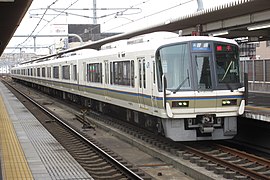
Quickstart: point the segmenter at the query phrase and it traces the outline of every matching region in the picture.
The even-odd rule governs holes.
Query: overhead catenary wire
[[[68,9],[78,2],[80,0],[77,0],[72,3],[66,8],[60,12],[53,18],[50,20],[48,20],[50,21],[46,23],[40,30],[41,31],[38,31],[37,35],[38,34],[51,22],[66,11]]]
[[[65,11],[69,9],[73,10],[75,9],[69,8],[79,1],[79,0],[74,1],[73,3],[66,8],[51,8],[51,6],[55,4],[55,3],[60,0],[55,0],[54,2],[50,4],[47,8],[40,8],[45,10],[36,26],[35,27],[29,35],[23,42],[18,44],[14,50],[13,49],[12,54],[16,49],[20,49],[24,47],[25,46],[21,46],[28,41],[30,37],[33,37],[37,35],[50,23],[59,16],[64,13],[66,14],[67,12]],[[45,16],[48,10],[52,10],[58,12],[59,12],[55,17],[50,20],[45,20],[47,23],[34,35],[33,35],[36,30],[41,23],[42,20],[44,20],[44,16]],[[138,12],[127,14],[124,15],[130,15],[140,13],[142,10],[139,8],[133,8],[133,7],[137,5],[133,5],[132,8],[104,8],[100,8],[100,10],[123,10],[117,12],[124,12],[128,10],[126,9],[135,9],[140,11]],[[111,13],[111,14],[104,15],[99,18],[103,18],[109,16],[115,15],[115,13]],[[151,0],[149,0],[142,2],[144,3]],[[88,8],[83,8],[84,10]],[[37,10],[35,9],[34,9],[32,10]],[[92,18],[90,17],[89,17],[87,18]],[[98,28],[96,27],[95,27],[93,28]]]
[[[160,11],[155,12],[146,16],[144,16],[134,20],[129,20],[132,21],[112,28],[108,30],[103,31],[103,32],[107,32],[129,24],[146,18],[156,15],[160,13],[165,12],[172,9],[187,3],[194,1],[195,0],[188,0],[188,1],[181,3],[179,3],[173,6],[167,8]],[[124,15],[131,15],[134,13],[125,13],[128,9],[137,7],[138,6],[147,2],[151,1],[152,0],[148,0],[131,6],[127,8],[120,11],[118,11],[115,13],[108,14],[107,16],[101,16],[101,18],[109,16],[114,16],[114,17],[104,23],[104,24],[113,19],[120,17]],[[16,49],[20,48],[24,48],[23,47],[19,47],[23,44],[31,37],[33,37],[33,35],[40,23],[44,18],[44,17],[49,9],[51,10],[55,10],[50,8],[52,7],[51,6],[60,0],[57,0],[55,1],[47,7],[39,21],[34,29],[31,33],[22,43],[18,44]],[[60,13],[50,20],[45,21],[48,22],[40,29],[36,35],[40,33],[47,25],[59,16],[64,13],[66,13],[66,10],[71,9],[69,8],[79,1],[77,0],[74,2],[66,8],[61,8],[62,9],[64,10],[60,11],[61,12],[57,11],[59,10],[55,11]],[[94,27],[90,29],[88,30],[91,31],[99,27]],[[81,36],[87,33],[88,32],[80,34],[80,36]],[[60,7],[59,9],[60,10]]]
[[[117,16],[138,14],[138,12],[136,13],[123,13],[130,9],[140,9],[140,10],[139,14],[140,12],[141,14],[142,10],[141,8],[136,8],[136,7],[146,3],[152,0],[145,0],[147,1],[143,1],[139,3],[132,5],[126,8],[105,8],[108,9],[121,10],[123,11],[118,11],[115,13],[113,13],[101,16],[102,18],[107,17],[113,15],[113,17],[103,23],[104,24],[105,24],[111,20],[116,18]],[[97,28],[99,27],[97,26],[94,27],[89,29],[89,33],[90,32],[96,29]],[[82,36],[87,33],[82,33],[80,34],[78,35],[80,36]],[[75,38],[73,37],[69,38],[71,39]]]
[[[22,43],[18,44],[16,48],[12,51],[12,54],[15,50],[15,49],[20,48],[22,48],[20,46],[26,42],[31,36],[32,38],[32,36],[40,24],[43,19],[45,15],[48,10],[49,9],[51,9],[49,8],[60,0],[56,0],[48,6],[47,7],[44,12],[38,23],[36,25],[32,31],[29,35]]]
[[[139,18],[130,22],[128,22],[124,24],[114,27],[103,32],[108,32],[110,31],[126,25],[136,22],[140,20],[145,19],[150,17],[161,13],[172,9],[183,5],[189,3],[193,1],[196,1],[194,0],[188,0],[188,1],[181,3],[178,4],[167,8],[160,11],[155,12],[146,16],[140,17],[142,18]]]
[[[21,48],[22,48],[25,46],[19,47],[23,44],[31,37],[38,35],[46,26],[60,15],[72,6],[80,0],[77,0],[72,3],[66,8],[55,16],[55,17],[48,21],[47,19],[46,21],[47,23],[34,35],[33,35],[36,30],[40,24],[47,12],[51,7],[53,5],[58,1],[60,0],[56,0],[47,7],[42,15],[42,16],[37,24],[30,34],[22,43],[18,44],[14,50],[13,49],[12,54],[16,49]]]

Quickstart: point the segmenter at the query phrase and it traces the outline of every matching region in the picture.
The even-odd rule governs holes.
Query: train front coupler
[[[201,115],[197,116],[197,121],[199,122],[198,126],[199,124],[199,129],[202,134],[207,133],[212,133],[214,130],[214,115],[207,114],[205,115]]]

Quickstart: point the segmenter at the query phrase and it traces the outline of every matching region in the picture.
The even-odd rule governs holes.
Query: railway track
[[[188,159],[192,162],[197,164],[200,166],[205,166],[209,170],[213,171],[218,174],[223,174],[223,177],[230,179],[270,179],[270,161],[266,159],[231,148],[218,144],[211,143],[206,146],[200,143],[199,144],[184,147],[189,151],[183,154],[183,158]]]
[[[191,168],[196,169],[194,165],[195,164],[199,167],[203,167],[206,171],[217,175],[209,178],[216,179],[220,178],[229,179],[270,179],[270,173],[269,160],[264,159],[238,150],[210,142],[181,143],[173,142],[167,139],[137,127],[130,124],[105,115],[99,114],[96,112],[88,112],[87,115],[85,113],[79,114],[77,112],[76,118],[84,124],[84,126],[93,128],[97,127],[106,129],[106,131],[110,131],[114,136],[122,136],[121,138],[127,141],[131,141],[134,145],[141,142],[143,142],[136,147],[141,148],[142,144],[146,144],[150,148],[145,147],[141,149],[148,152],[151,150],[154,151],[155,156],[167,163],[171,164],[192,177],[202,179],[210,179],[200,172],[196,172],[196,170],[186,170],[186,164],[191,163]],[[164,152],[169,155],[161,154]],[[180,162],[182,158],[183,162]]]
[[[127,123],[120,122],[112,118],[100,118],[101,115],[97,115],[94,113],[90,116],[94,117],[91,119],[99,119],[108,124],[117,128],[158,148],[166,151],[191,162],[201,167],[205,167],[206,169],[222,176],[227,179],[270,179],[270,160],[265,159],[245,152],[222,145],[210,142],[204,143],[199,142],[185,143],[176,143],[164,138],[160,137],[148,132],[131,125]],[[92,121],[89,119],[83,122],[85,123]]]
[[[114,180],[123,179],[151,179],[150,177],[140,170],[124,160],[116,154],[112,152],[108,149],[100,147],[101,145],[97,142],[89,137],[84,137],[77,129],[72,127],[64,121],[25,94],[8,83],[3,81],[6,85],[29,110],[37,117],[44,126],[67,150],[90,175],[95,179],[116,179]]]

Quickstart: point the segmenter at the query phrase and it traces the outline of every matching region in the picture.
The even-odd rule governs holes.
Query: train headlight
[[[227,100],[222,100],[222,106],[226,106],[235,105],[237,104],[237,100],[235,99],[231,99]]]
[[[173,101],[172,103],[172,107],[189,107],[189,101]]]

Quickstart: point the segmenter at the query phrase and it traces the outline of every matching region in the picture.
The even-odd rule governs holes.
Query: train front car
[[[213,140],[233,138],[237,132],[237,116],[243,114],[245,102],[243,99],[244,88],[240,80],[239,63],[239,49],[237,44],[233,41],[219,38],[207,37],[198,37],[185,42],[169,44],[163,46],[159,48],[156,54],[157,73],[158,81],[158,91],[163,94],[162,100],[165,114],[168,118],[162,118],[162,123],[165,136],[175,141]]]

